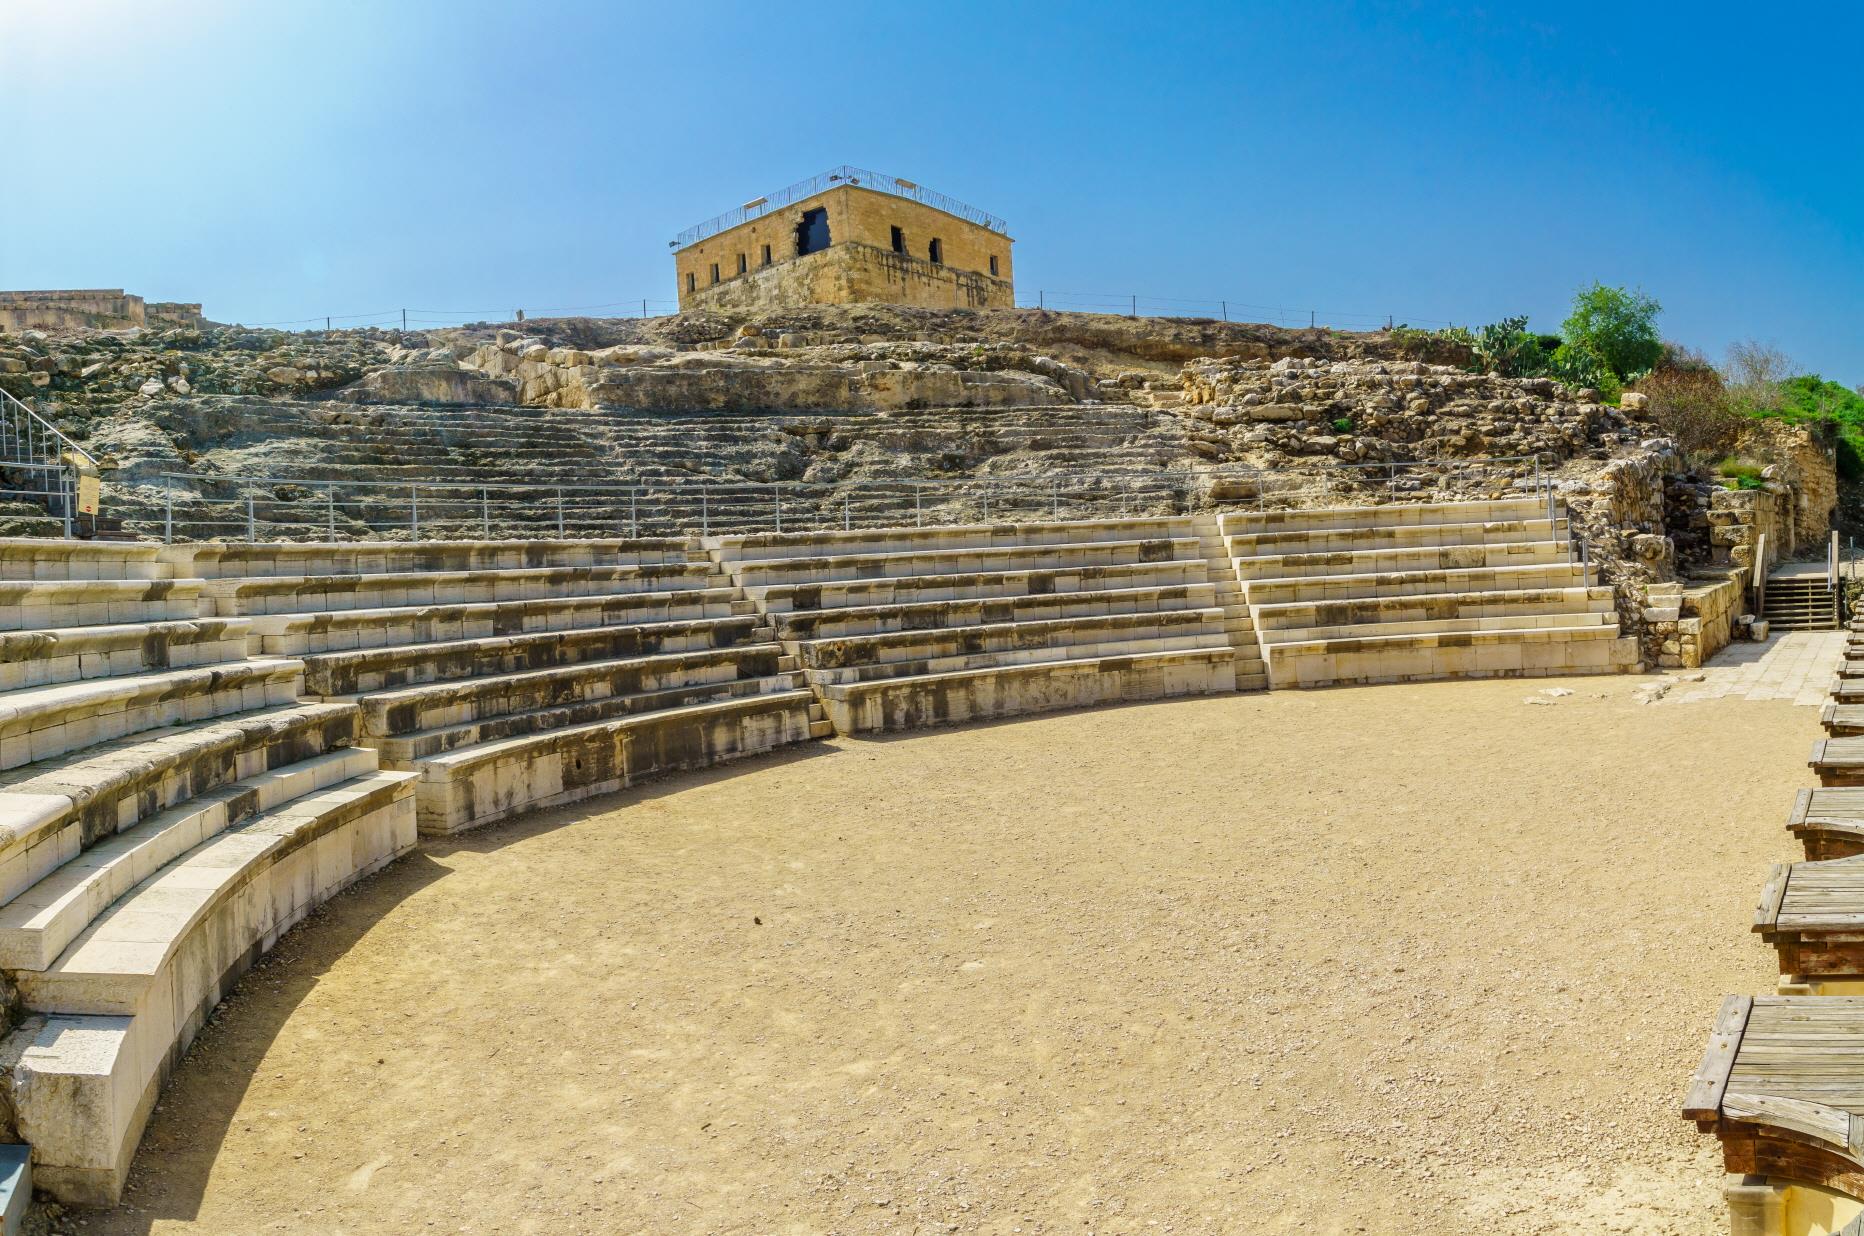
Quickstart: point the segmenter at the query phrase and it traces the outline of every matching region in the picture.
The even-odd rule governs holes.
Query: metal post
[[[1052,518],[1060,520],[1059,499],[1059,481],[1055,480],[1051,482],[1051,498]]]
[[[563,537],[565,532],[563,492],[559,487],[555,492],[556,504],[556,515],[557,533],[559,538]]]
[[[334,485],[326,487],[327,526],[329,539],[333,542],[337,539],[334,508]]]
[[[1137,317],[1136,304],[1136,293],[1131,296],[1131,315],[1134,319]]]
[[[481,491],[483,536],[487,540],[491,540],[489,514],[489,498],[487,489],[482,486]]]
[[[164,524],[165,528],[164,541],[168,543],[173,543],[173,478],[166,478],[164,501],[165,517]]]
[[[405,333],[407,329],[407,311],[405,308],[401,310],[401,330]]]
[[[851,526],[849,500],[849,495],[844,491],[843,511],[844,519],[844,531],[850,530]]]
[[[58,474],[62,494],[63,526],[65,539],[72,539],[73,509],[75,502],[75,481],[73,473],[66,468]],[[1833,532],[1834,548],[1836,544],[1837,533]]]
[[[773,483],[773,498],[775,514],[775,531],[780,534],[782,530],[781,503],[781,492],[780,483]]]
[[[1045,308],[1045,292],[1039,290],[1038,297],[1039,308]]]
[[[639,537],[638,522],[637,492],[631,489],[629,497],[630,505],[630,537]]]
[[[709,505],[706,484],[702,481],[699,488],[700,493],[702,516],[702,535],[709,535]]]
[[[248,487],[247,496],[247,530],[249,543],[256,542],[254,502],[253,492]]]
[[[1227,323],[1227,301],[1221,301],[1222,309],[1222,320]]]
[[[922,497],[923,485],[915,482],[914,487],[915,511],[915,528],[922,527]]]
[[[412,539],[418,541],[420,537],[420,532],[418,498],[418,486],[411,486],[410,490],[411,500],[411,533]]]

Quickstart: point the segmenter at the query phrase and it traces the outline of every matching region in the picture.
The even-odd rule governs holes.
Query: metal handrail
[[[848,165],[841,165],[829,171],[796,183],[681,231],[672,243],[673,248],[683,248],[754,218],[840,185],[862,187],[912,200],[1004,235],[1008,234],[1007,223],[998,217],[908,180]]]
[[[58,458],[61,452],[67,451],[76,455],[95,470],[98,466],[96,459],[54,425],[27,405],[4,390],[0,390],[0,406],[14,411],[16,417],[23,414],[29,429],[25,432],[8,427],[11,431],[0,430],[0,452],[5,450],[4,442],[29,443],[36,437],[43,442],[47,438],[58,447],[41,462]]]

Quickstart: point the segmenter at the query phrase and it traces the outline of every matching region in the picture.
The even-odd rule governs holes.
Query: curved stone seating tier
[[[1213,562],[1206,530],[1193,517],[1147,517],[791,534],[722,535],[705,539],[708,551],[769,617],[841,732],[896,729],[1112,701],[1231,690],[1260,683],[1252,629],[1234,596],[1234,581],[1220,555]]]
[[[38,1184],[67,1200],[93,1204],[114,1203],[161,1083],[213,1009],[253,960],[316,905],[410,848],[415,842],[411,775],[378,771],[311,793],[210,837],[135,884],[92,922],[48,969],[16,971],[22,1001],[35,1014],[14,1031],[11,1096],[15,1127],[32,1146]]]
[[[250,622],[245,619],[196,619],[0,632],[0,691],[169,668],[182,668],[242,659],[246,653]]]
[[[690,543],[684,538],[487,541],[218,543],[163,546],[161,558],[177,576],[211,579],[263,576],[298,576],[449,572],[684,563],[691,558]]]
[[[46,582],[53,581],[102,580],[112,581],[161,580],[173,575],[161,558],[162,547],[152,543],[54,540],[12,537],[0,539],[0,581]]]
[[[22,688],[0,696],[0,769],[7,769],[146,730],[289,703],[298,698],[303,663],[289,659],[257,659],[209,666]]]
[[[1852,737],[1840,737],[1821,740],[1814,744],[1809,765],[1818,776],[1822,786],[1831,787],[1864,786],[1864,738]]]
[[[1069,568],[977,571],[743,588],[744,593],[767,615],[863,608],[884,610],[916,603],[1010,599],[1025,596],[1059,596],[1088,591],[1122,591],[1136,588],[1185,587],[1210,582],[1209,564],[1195,558],[1154,562],[1138,562]]]
[[[1736,1232],[1773,1236],[1783,1231],[1781,1216],[1793,1189],[1830,1191],[1818,1209],[1837,1220],[1814,1230],[1832,1230],[1852,1220],[1864,1195],[1864,1067],[1860,1067],[1859,1045],[1864,1042],[1864,996],[1727,996],[1685,1100],[1684,1115],[1720,1140],[1726,1172],[1746,1179],[1728,1191]]]
[[[407,685],[629,657],[742,646],[768,639],[769,633],[755,614],[742,616],[582,629],[313,654],[304,658],[306,691],[326,697],[392,689]]]
[[[420,777],[419,826],[422,833],[448,833],[501,819],[517,812],[557,805],[616,790],[648,777],[707,766],[820,736],[813,729],[815,697],[800,687],[675,706],[454,749],[416,762]]]
[[[191,619],[199,615],[200,579],[172,579],[78,580],[0,581],[0,630],[12,631],[108,624]]]
[[[755,612],[754,605],[729,586],[654,592],[638,592],[577,597],[333,611],[328,613],[263,615],[250,619],[254,651],[269,655],[299,656],[311,653],[559,631],[642,622],[657,622],[736,616]]]
[[[1864,703],[1847,704],[1834,701],[1826,704],[1821,711],[1821,724],[1828,734],[1835,737],[1864,736]]]
[[[1864,857],[1779,864],[1772,867],[1755,914],[1753,930],[1777,950],[1782,978],[1781,994],[1864,995]]]
[[[1849,857],[1864,853],[1864,788],[1827,788],[1799,790],[1786,827],[1802,842],[1807,859],[1815,861]]]
[[[295,576],[233,577],[201,581],[202,610],[217,615],[256,615],[530,600],[709,587],[713,569],[705,562],[674,563],[583,567],[569,566],[489,570]]]
[[[1566,520],[1539,498],[1226,514],[1217,521],[1257,631],[1271,686],[1309,686],[1473,676],[1612,672],[1636,667],[1639,657],[1636,640],[1620,637],[1612,590],[1594,586],[1588,571],[1574,560]]]

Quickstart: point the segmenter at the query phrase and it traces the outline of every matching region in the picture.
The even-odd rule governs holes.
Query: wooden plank
[[[1711,1121],[1717,1118],[1739,1046],[1753,1007],[1752,997],[1730,995],[1724,997],[1702,1060],[1692,1078],[1684,1100],[1683,1113],[1686,1118]]]
[[[1780,908],[1796,864],[1774,864],[1771,868],[1756,910],[1752,931],[1765,932],[1774,928],[1777,924]]]
[[[1729,1092],[1722,1097],[1720,1109],[1726,1118],[1783,1129],[1824,1143],[1848,1155],[1851,1144],[1851,1115],[1816,1102],[1739,1092]]]

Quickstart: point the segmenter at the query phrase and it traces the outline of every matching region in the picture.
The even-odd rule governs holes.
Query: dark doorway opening
[[[894,253],[904,255],[906,251],[903,229],[894,225],[891,229],[891,246]]]
[[[761,250],[762,266],[768,266],[772,264],[772,247],[768,244],[764,244]]]
[[[943,264],[943,258],[942,243],[940,239],[934,238],[929,242],[929,260],[935,264]]]
[[[805,211],[796,229],[797,256],[801,256],[825,250],[830,244],[830,234],[826,208],[818,208]]]

